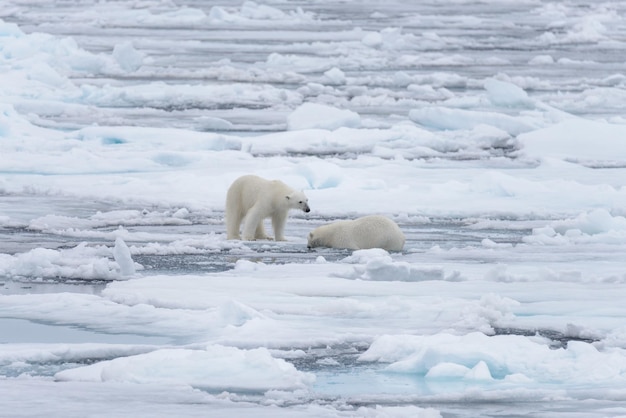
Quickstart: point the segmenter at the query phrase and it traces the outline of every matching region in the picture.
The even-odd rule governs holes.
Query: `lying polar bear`
[[[397,224],[387,217],[376,215],[371,215],[352,220],[342,220],[318,227],[309,233],[308,240],[308,248],[321,247],[343,248],[356,250],[361,249],[380,248],[390,251],[402,251],[405,241],[405,237]]]

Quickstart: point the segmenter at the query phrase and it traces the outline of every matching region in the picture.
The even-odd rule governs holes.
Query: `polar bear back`
[[[294,192],[294,190],[281,181],[277,180],[269,180],[253,175],[246,175],[239,178],[233,183],[228,191],[227,200],[239,202],[238,207],[244,214],[257,203],[268,204],[273,203],[275,207],[287,207],[286,196]]]
[[[390,251],[402,251],[405,243],[405,237],[398,225],[392,220],[384,216],[376,215],[371,215],[352,220],[347,220],[339,221],[318,227],[309,234],[308,245],[310,248],[317,247],[322,247],[343,248],[356,250],[360,249],[381,248]]]

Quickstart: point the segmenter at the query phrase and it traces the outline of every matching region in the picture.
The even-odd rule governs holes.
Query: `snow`
[[[53,5],[39,0],[0,4],[0,408],[15,417],[166,416],[283,417],[626,416],[626,328],[624,324],[626,227],[626,74],[624,32],[626,9],[622,3],[462,1],[354,2],[224,1],[212,6],[194,2],[86,1]],[[290,212],[285,242],[225,240],[224,201],[229,184],[244,173],[281,180],[308,195],[311,213]],[[398,223],[408,239],[403,251],[306,249],[308,232],[321,224],[372,214],[384,214]]]

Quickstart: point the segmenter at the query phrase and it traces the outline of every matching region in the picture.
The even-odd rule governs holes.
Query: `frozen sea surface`
[[[543,3],[535,0],[515,2],[450,2],[426,1],[410,5],[400,2],[360,2],[357,8],[353,2],[272,2],[266,6],[250,2],[226,1],[217,4],[191,1],[174,6],[159,2],[100,4],[96,2],[48,2],[8,3],[2,20],[16,23],[26,33],[41,32],[72,41],[96,56],[71,57],[64,62],[74,90],[53,107],[27,96],[14,105],[24,114],[35,113],[39,123],[62,128],[75,128],[93,124],[174,127],[213,131],[220,130],[247,132],[284,130],[287,114],[303,101],[316,101],[354,110],[384,126],[406,119],[410,110],[423,104],[442,103],[452,98],[461,107],[472,106],[478,93],[482,92],[485,79],[501,74],[526,90],[530,98],[573,114],[597,117],[622,117],[624,108],[621,90],[612,88],[623,84],[622,19],[626,6],[620,2],[594,6],[576,1]],[[112,63],[103,59],[118,47]]]
[[[324,1],[4,1],[0,0],[0,389],[0,417],[162,416],[303,417],[602,417],[626,415],[626,268],[626,60],[626,3],[567,1]],[[308,195],[311,213],[290,212],[285,241],[226,241],[223,218],[226,189],[237,176],[251,173],[281,180]],[[408,241],[400,254],[379,250],[307,249],[307,233],[320,224],[377,212],[397,221]]]

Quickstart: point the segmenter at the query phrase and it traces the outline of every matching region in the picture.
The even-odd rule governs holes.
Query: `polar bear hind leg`
[[[257,234],[260,233],[265,236],[265,231],[263,225],[263,213],[259,205],[255,205],[246,213],[244,220],[244,224],[243,228],[242,235],[243,240],[250,241],[257,239]]]
[[[227,238],[229,240],[238,240],[241,238],[239,232],[239,231],[243,217],[242,213],[238,210],[235,214],[228,210],[228,206],[227,204],[226,216]]]
[[[256,229],[255,234],[255,239],[258,240],[263,240],[267,239],[270,240],[273,239],[269,236],[267,234],[264,227],[264,221],[265,220],[261,219]]]

